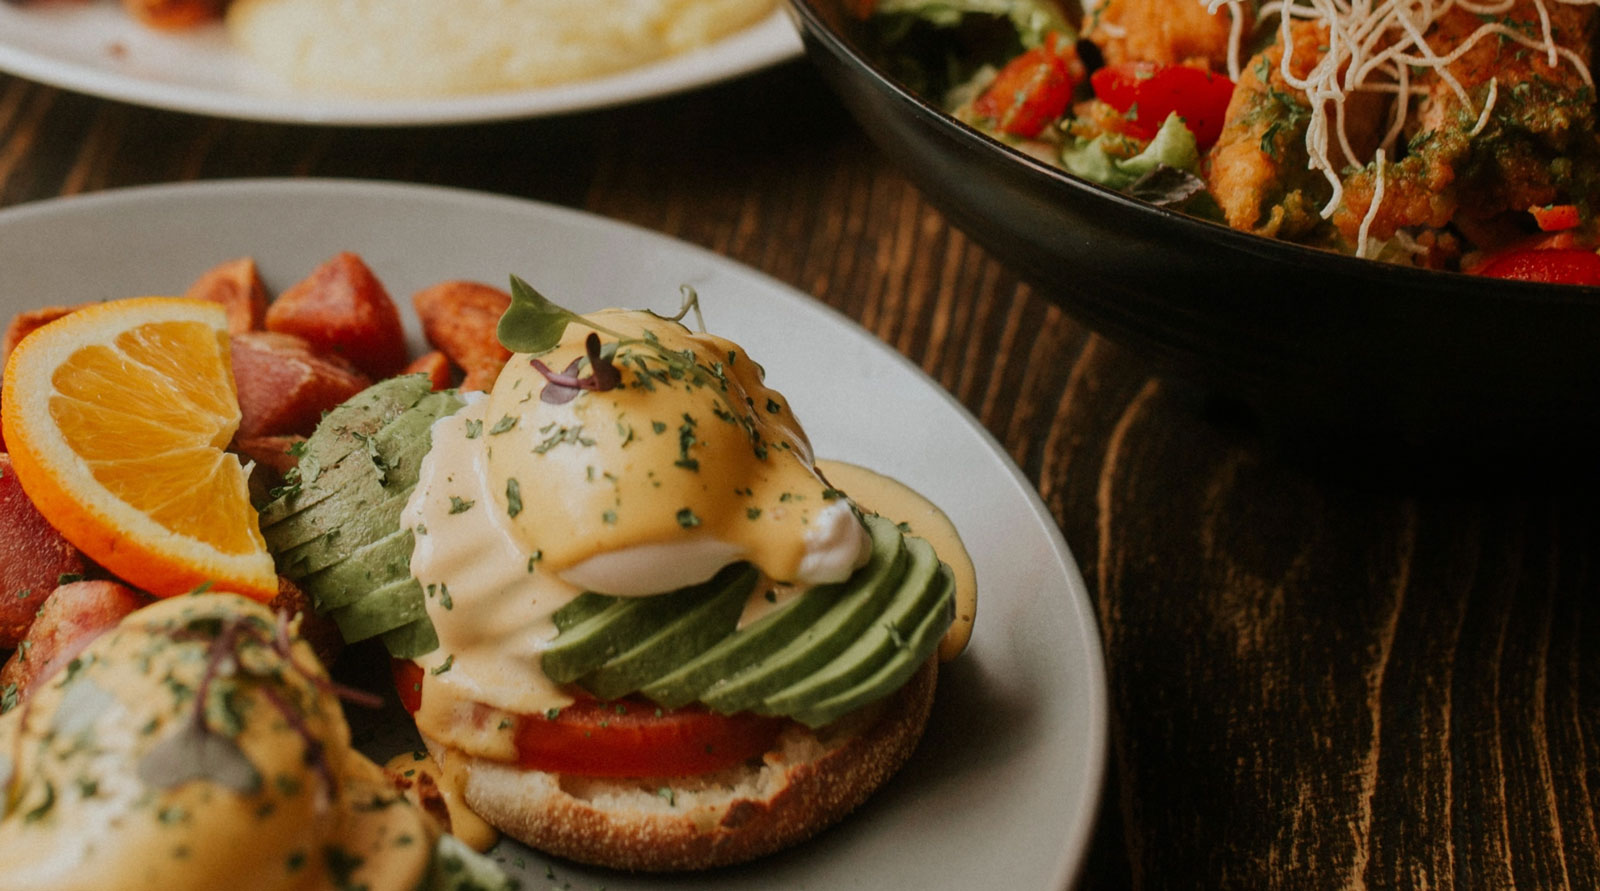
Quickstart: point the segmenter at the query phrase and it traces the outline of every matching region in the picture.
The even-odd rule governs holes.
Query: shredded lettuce
[[[1106,151],[1104,135],[1088,141],[1079,140],[1062,150],[1062,165],[1070,173],[1122,191],[1163,166],[1194,174],[1198,173],[1199,152],[1194,137],[1176,113],[1169,115],[1147,147],[1141,153],[1125,159],[1113,156]]]

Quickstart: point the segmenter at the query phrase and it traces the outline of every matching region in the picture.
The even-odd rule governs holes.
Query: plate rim
[[[1039,492],[995,436],[955,396],[908,357],[855,320],[817,298],[754,267],[710,249],[637,224],[554,203],[460,187],[335,177],[263,178],[231,178],[123,186],[100,191],[38,199],[0,208],[0,230],[35,219],[152,201],[182,200],[190,194],[212,199],[241,200],[264,192],[375,196],[382,199],[415,198],[547,218],[574,228],[612,229],[673,251],[680,251],[755,280],[793,303],[861,336],[888,361],[899,364],[953,410],[997,460],[1021,498],[1021,504],[1044,533],[1066,586],[1063,610],[1081,629],[1083,665],[1072,666],[1087,673],[1082,679],[1087,707],[1083,715],[1087,737],[1081,749],[1082,781],[1085,792],[1083,808],[1065,834],[1053,864],[1054,885],[1064,890],[1075,886],[1085,869],[1104,801],[1110,750],[1110,693],[1103,638],[1092,595],[1062,531]]]
[[[77,61],[17,45],[0,34],[0,71],[53,87],[150,108],[257,122],[329,126],[401,127],[406,126],[442,126],[534,118],[605,109],[690,92],[803,57],[798,28],[786,4],[780,1],[767,16],[706,46],[601,77],[516,90],[416,99],[386,99],[328,96],[298,92],[258,93],[121,75]],[[129,19],[129,35],[141,27]],[[156,33],[170,39],[182,39],[182,35]]]

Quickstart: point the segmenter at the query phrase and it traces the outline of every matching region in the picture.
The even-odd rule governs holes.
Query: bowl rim
[[[786,0],[804,33],[825,46],[830,52],[869,74],[880,86],[909,104],[917,115],[973,151],[998,153],[1024,170],[1028,176],[1052,188],[1085,193],[1116,204],[1131,212],[1151,214],[1171,226],[1190,227],[1198,236],[1225,247],[1250,254],[1279,254],[1281,262],[1298,266],[1320,266],[1341,277],[1363,277],[1378,272],[1395,276],[1396,296],[1452,290],[1451,299],[1471,298],[1541,304],[1600,303],[1600,286],[1568,285],[1484,277],[1461,272],[1385,263],[1255,234],[1146,202],[1048,164],[954,117],[894,77],[853,41],[833,28],[817,5],[832,0]]]

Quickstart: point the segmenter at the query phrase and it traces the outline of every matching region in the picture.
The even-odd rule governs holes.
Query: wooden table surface
[[[1600,622],[1589,622],[1600,521],[1588,483],[1506,483],[1508,466],[1421,481],[1337,456],[1313,463],[1276,445],[1249,418],[1078,325],[950,226],[878,152],[802,61],[703,91],[624,108],[545,119],[447,128],[317,128],[219,120],[107,102],[0,75],[0,206],[153,182],[259,176],[362,177],[465,187],[578,207],[700,244],[787,282],[852,316],[915,361],[975,413],[1037,485],[1080,563],[1101,622],[1110,685],[1111,747],[1103,810],[1083,888],[1600,888],[1600,726]]]

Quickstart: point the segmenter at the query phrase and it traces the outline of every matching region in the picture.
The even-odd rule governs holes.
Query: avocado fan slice
[[[416,484],[422,461],[431,443],[431,424],[465,404],[453,391],[432,392],[425,377],[409,376],[382,381],[331,411],[308,440],[301,459],[302,474],[263,510],[263,533],[283,575],[298,582],[321,612],[330,614],[348,642],[380,635],[393,656],[411,659],[437,648],[437,637],[427,617],[423,589],[410,575],[409,562],[414,533],[399,528],[399,517]]]
[[[893,559],[874,566],[869,560],[868,571],[855,573],[846,583],[848,591],[824,614],[792,640],[737,673],[718,682],[697,697],[714,711],[730,714],[751,709],[768,695],[811,673],[831,660],[847,647],[881,614],[896,591],[907,561],[903,535],[893,523],[880,517],[868,517],[867,525],[873,539],[875,557],[880,541],[890,544],[895,552]]]
[[[393,657],[401,659],[414,659],[432,652],[440,646],[435,627],[428,618],[424,617],[381,633],[381,639],[386,649]]]
[[[559,634],[565,632],[617,602],[621,598],[592,592],[585,592],[572,600],[555,612],[553,619]]]
[[[634,692],[663,673],[663,668],[681,665],[733,632],[750,593],[761,574],[752,564],[740,563],[733,566],[738,572],[718,574],[722,587],[667,622],[651,635],[579,679],[578,683],[602,700],[616,699]]]
[[[903,639],[898,653],[876,672],[847,689],[790,715],[794,719],[812,727],[823,726],[901,688],[935,651],[954,617],[954,577],[947,567],[941,566],[939,585],[941,592],[937,608],[929,612],[911,636]]]
[[[438,417],[452,412],[462,404],[452,393],[428,394],[397,417],[370,434],[350,429],[346,433],[361,444],[332,465],[323,465],[315,479],[303,479],[299,487],[266,506],[263,513],[273,519],[262,531],[270,550],[291,560],[295,549],[312,542],[376,506],[410,494],[418,479],[421,463],[431,444],[430,426]],[[325,428],[321,425],[308,443],[315,443]],[[330,429],[329,436],[343,435]]]
[[[425,599],[421,585],[408,575],[384,584],[348,605],[334,609],[329,612],[346,642],[352,643],[376,636],[407,623],[427,618]]]
[[[765,697],[753,710],[766,715],[790,715],[852,687],[873,674],[898,654],[905,641],[911,638],[929,614],[937,613],[943,588],[942,574],[950,571],[940,562],[931,545],[923,539],[907,536],[906,541],[909,558],[908,569],[884,612],[858,637],[833,659],[816,670]]]
[[[877,527],[869,525],[872,536],[872,552],[867,564],[843,582],[816,586],[799,595],[761,619],[735,632],[685,664],[642,686],[640,692],[664,708],[679,708],[699,699],[704,691],[720,680],[734,675],[796,639],[848,594],[859,577],[886,571],[900,556],[902,545],[898,529],[891,535],[878,534]]]
[[[710,580],[662,594],[640,597],[617,597],[610,605],[559,635],[542,654],[541,665],[545,674],[556,683],[570,683],[595,670],[619,654],[629,651],[686,610],[723,591],[732,576],[742,571],[741,564],[730,564]]]
[[[263,529],[273,526],[298,508],[311,503],[303,489],[315,482],[324,470],[336,465],[362,443],[355,434],[369,435],[376,432],[432,391],[427,376],[418,374],[394,378],[369,387],[329,411],[319,423],[318,430],[302,445],[296,468],[290,472],[288,481],[272,502],[262,508],[260,521]]]
[[[299,579],[302,589],[312,592],[313,600],[320,613],[349,605],[383,584],[409,575],[409,563],[414,544],[415,535],[413,529],[396,529],[388,535],[359,548],[343,560]]]

